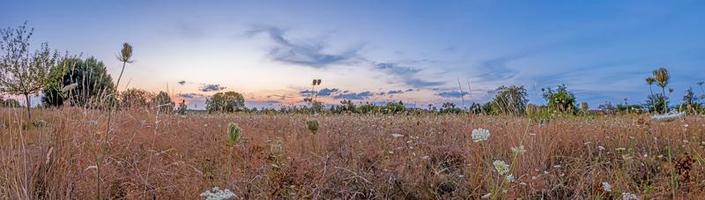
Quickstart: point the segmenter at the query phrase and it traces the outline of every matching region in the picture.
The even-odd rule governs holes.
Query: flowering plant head
[[[476,142],[484,141],[488,140],[490,135],[490,134],[489,130],[481,128],[479,128],[473,130],[471,135],[473,142],[478,143]]]

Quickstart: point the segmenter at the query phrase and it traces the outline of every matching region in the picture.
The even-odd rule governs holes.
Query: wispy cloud
[[[270,49],[268,56],[273,60],[285,63],[305,66],[317,68],[325,68],[331,65],[340,64],[348,64],[352,62],[355,57],[357,57],[360,47],[352,48],[342,52],[336,53],[329,53],[325,52],[325,45],[323,41],[312,39],[312,41],[304,43],[295,42],[285,36],[287,30],[273,26],[256,26],[246,33],[251,36],[263,33],[268,35],[269,37],[276,45]]]
[[[353,92],[345,93],[341,93],[333,96],[333,98],[338,99],[358,100],[364,100],[374,95],[372,92],[368,91],[365,91],[361,92],[357,92],[359,93]]]
[[[176,95],[182,98],[190,99],[197,98],[204,98],[207,96],[203,94],[193,93],[180,93]]]
[[[404,66],[400,65],[396,63],[378,63],[374,65],[374,69],[378,70],[383,72],[400,78],[403,83],[409,86],[417,88],[426,88],[438,86],[442,85],[446,82],[440,81],[428,81],[417,78],[418,73],[422,71],[421,69]]]
[[[448,98],[459,98],[468,95],[468,92],[454,91],[444,91],[442,92],[436,93],[436,95],[441,97]]]
[[[219,84],[204,84],[198,89],[203,92],[207,92],[220,91],[226,89],[226,87],[222,86]]]

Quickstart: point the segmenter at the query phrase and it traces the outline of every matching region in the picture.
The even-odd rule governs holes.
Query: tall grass
[[[313,141],[307,125],[310,115],[288,114],[195,114],[183,116],[159,113],[155,110],[129,111],[115,111],[110,133],[105,135],[108,113],[103,111],[67,107],[34,111],[36,118],[46,121],[45,126],[25,126],[20,109],[0,109],[0,199],[92,199],[96,197],[107,199],[197,199],[199,194],[214,187],[227,188],[243,199],[362,199],[369,198],[392,199],[478,199],[489,193],[495,198],[510,199],[514,198],[581,199],[618,198],[624,193],[635,194],[643,199],[696,198],[704,194],[704,164],[705,118],[691,117],[666,123],[651,123],[639,119],[644,116],[610,116],[591,118],[555,118],[545,123],[537,123],[524,117],[420,114],[414,115],[320,115],[315,118],[320,125]],[[514,180],[509,182],[494,172],[493,160],[505,160],[510,166]],[[224,132],[232,121],[237,123],[243,132],[237,145],[227,145],[228,138]],[[490,139],[476,144],[469,135],[474,128],[485,128],[491,131]],[[510,149],[524,144],[526,151],[518,156]],[[103,155],[101,170],[98,176],[95,157]],[[603,182],[611,184],[611,191],[604,191]]]

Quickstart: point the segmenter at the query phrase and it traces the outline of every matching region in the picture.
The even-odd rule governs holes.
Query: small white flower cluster
[[[478,142],[485,141],[489,139],[490,134],[489,130],[481,128],[479,128],[473,130],[471,135],[473,142],[477,143]]]
[[[515,179],[513,175],[514,174],[510,174],[510,166],[503,161],[501,160],[495,160],[493,163],[494,166],[496,171],[497,171],[500,176],[505,176],[506,180],[509,182],[513,182]]]
[[[603,190],[607,192],[611,192],[612,190],[612,186],[607,182],[602,182],[602,186]]]
[[[634,194],[630,193],[622,193],[622,199],[625,200],[639,200],[638,196]]]
[[[228,189],[221,190],[219,187],[215,187],[210,190],[204,192],[200,194],[200,198],[201,197],[205,200],[230,200],[235,198],[236,196],[233,192]]]

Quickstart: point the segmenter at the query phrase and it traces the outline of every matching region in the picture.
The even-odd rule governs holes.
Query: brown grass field
[[[705,195],[705,118],[692,116],[671,122],[649,122],[647,116],[634,115],[560,118],[544,124],[535,123],[523,117],[424,114],[416,115],[325,115],[275,114],[165,115],[152,112],[115,112],[107,135],[107,112],[67,108],[60,110],[34,110],[35,118],[44,120],[37,125],[26,125],[23,110],[2,109],[0,116],[0,199],[198,199],[200,193],[216,186],[232,190],[239,199],[501,199],[622,199],[627,192],[643,199],[698,199]],[[243,132],[241,141],[231,148],[227,143],[226,129],[229,122],[238,123]],[[515,179],[511,182],[498,174],[493,165],[494,160],[506,161]],[[490,140],[475,143],[471,139],[471,131],[477,128],[485,128],[491,132]],[[306,127],[306,120],[319,120],[321,129],[314,136]],[[510,148],[525,145],[526,153],[514,154]]]

